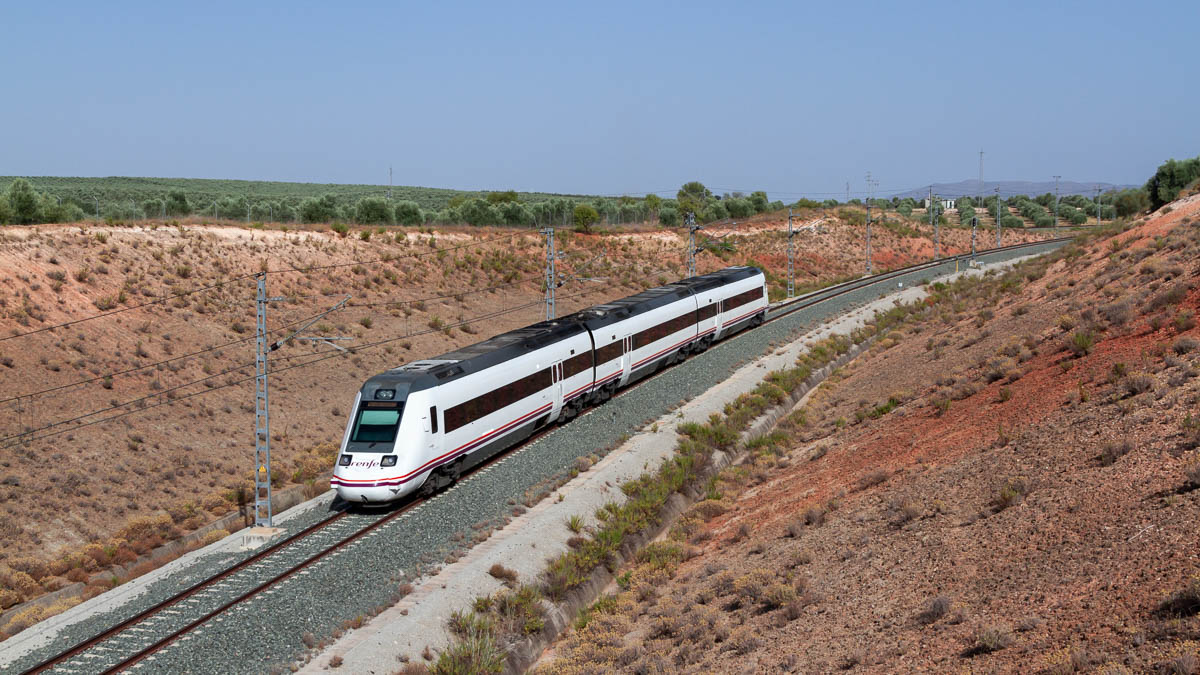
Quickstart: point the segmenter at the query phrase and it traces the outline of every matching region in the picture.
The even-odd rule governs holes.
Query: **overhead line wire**
[[[69,419],[59,421],[28,431],[0,438],[3,449],[20,443],[31,442],[73,431],[86,427],[111,421],[161,406],[174,403],[251,381],[258,376],[250,376],[200,391],[172,398],[153,404],[73,426],[69,428],[42,434],[40,432],[45,431],[114,410],[127,407],[158,396],[165,396],[170,392],[195,385],[254,365],[249,364],[239,366],[145,396]],[[381,340],[352,348],[356,352],[393,342],[457,327],[542,305],[540,300],[451,324],[439,329],[429,329],[406,335]],[[335,348],[314,353],[318,357],[303,362],[272,369],[272,374],[308,366],[344,354],[342,350]],[[563,299],[571,299],[586,295],[587,291],[563,297]],[[299,356],[279,357],[275,360],[285,360]]]

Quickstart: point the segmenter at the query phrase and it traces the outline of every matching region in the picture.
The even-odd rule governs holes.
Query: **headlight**
[[[352,455],[348,454],[341,454],[339,461],[339,465],[344,466],[350,466],[352,459]]]
[[[375,395],[375,399],[380,400],[390,400],[394,399],[395,393],[395,389],[382,389],[376,391]]]
[[[381,460],[381,467],[391,467],[396,465],[397,459],[397,455],[384,455]]]

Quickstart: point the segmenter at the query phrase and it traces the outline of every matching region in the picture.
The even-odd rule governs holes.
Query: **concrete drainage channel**
[[[817,329],[736,371],[731,377],[645,427],[617,449],[452,564],[419,585],[413,593],[317,655],[299,671],[306,673],[328,672],[332,662],[348,672],[388,672],[400,668],[399,657],[419,662],[423,655],[433,658],[452,641],[446,623],[452,611],[469,609],[475,597],[492,594],[504,586],[487,572],[496,563],[517,572],[521,583],[536,583],[548,559],[568,549],[565,541],[573,534],[566,526],[567,519],[577,514],[590,526],[597,523],[593,514],[607,502],[625,500],[619,485],[654,469],[674,452],[677,425],[685,421],[702,421],[741,394],[754,388],[770,372],[791,366],[812,344],[833,334],[845,335],[897,301],[912,302],[926,296],[924,289],[911,287],[876,300]],[[571,623],[580,610],[595,600],[613,580],[613,575],[602,566],[558,603],[546,602],[545,629],[508,648],[507,672],[523,672]],[[770,432],[793,407],[832,372],[865,351],[871,341],[853,346],[848,352],[813,374],[788,398],[759,417],[741,437],[744,442]],[[675,493],[660,511],[659,527],[629,538],[621,549],[621,564],[668,529],[695,499]],[[743,458],[716,452],[708,468],[709,475]]]

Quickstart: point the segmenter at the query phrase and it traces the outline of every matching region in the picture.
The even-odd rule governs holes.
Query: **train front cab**
[[[366,504],[394,501],[419,487],[432,466],[429,459],[439,456],[438,414],[435,406],[426,405],[429,399],[426,391],[414,392],[406,397],[404,387],[382,388],[364,388],[356,398],[354,409],[347,426],[331,482],[339,497],[351,503]]]

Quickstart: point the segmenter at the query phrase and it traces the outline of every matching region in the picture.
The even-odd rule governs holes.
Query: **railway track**
[[[244,602],[261,594],[405,515],[427,500],[416,497],[387,512],[356,512],[343,509],[259,551],[228,568],[23,671],[27,674],[49,672],[115,673],[131,668],[160,650]],[[970,260],[970,255],[959,255],[847,282],[774,304],[769,308],[767,324],[808,307],[902,277]],[[1015,245],[979,252],[978,257],[989,257],[1022,249],[1065,243],[1069,237]],[[467,475],[482,471],[518,449],[540,438],[554,428],[550,427],[533,435],[525,442],[480,464]],[[660,372],[620,392],[625,394],[657,378]]]

